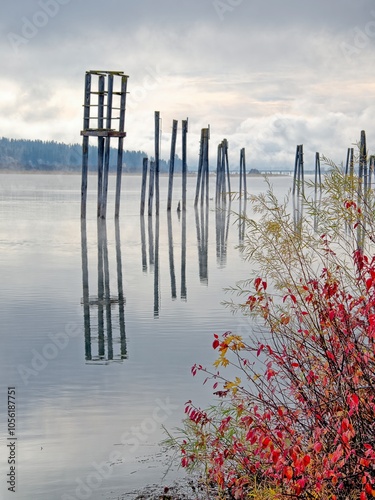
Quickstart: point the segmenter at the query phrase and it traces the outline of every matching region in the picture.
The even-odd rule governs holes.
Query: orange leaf
[[[291,480],[293,477],[293,468],[291,466],[287,466],[286,468],[285,466],[284,473],[285,477],[289,480]]]

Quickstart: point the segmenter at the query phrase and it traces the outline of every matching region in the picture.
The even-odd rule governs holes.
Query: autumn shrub
[[[192,374],[202,373],[211,384],[218,403],[207,409],[196,408],[190,400],[186,405],[186,417],[183,428],[169,442],[179,450],[182,466],[189,469],[200,465],[208,483],[218,484],[218,498],[296,498],[329,500],[375,498],[375,258],[374,254],[375,216],[374,196],[371,190],[354,189],[359,179],[344,176],[337,168],[323,178],[320,200],[304,197],[296,218],[290,198],[279,201],[269,185],[266,193],[251,197],[252,211],[245,219],[246,237],[242,250],[254,273],[231,289],[239,295],[228,304],[249,318],[247,332],[214,333],[212,347],[218,353],[213,368],[194,365]]]

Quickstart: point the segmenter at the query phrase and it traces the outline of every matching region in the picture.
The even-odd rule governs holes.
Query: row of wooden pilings
[[[371,186],[373,174],[375,174],[375,155],[368,156],[366,141],[366,134],[364,130],[362,130],[358,147],[359,152],[357,160],[358,162],[358,178],[359,184],[358,188],[360,192],[364,191],[366,193]],[[294,172],[293,181],[293,194],[304,194],[304,186],[305,182],[304,175],[304,158],[303,145],[297,145],[296,151]],[[356,160],[353,147],[347,149],[345,169],[345,175],[353,177],[355,172],[355,164]],[[319,152],[316,152],[315,157],[315,189],[321,184],[321,165]]]
[[[141,191],[140,214],[144,215],[146,208],[147,177],[148,179],[148,188],[147,211],[148,215],[152,215],[155,196],[155,213],[159,216],[160,208],[159,177],[160,168],[160,112],[155,111],[155,134],[154,138],[155,150],[154,160],[143,158]],[[209,204],[209,153],[210,127],[201,129],[199,156],[194,206],[205,203]],[[225,138],[218,146],[216,174],[216,193],[215,200],[217,207],[226,202],[227,196],[232,196],[228,152],[228,142]],[[177,119],[173,120],[172,127],[168,185],[167,206],[167,211],[171,210],[172,204],[178,123]],[[182,204],[178,206],[181,211],[186,211],[187,189],[187,145],[188,119],[182,121]],[[239,198],[246,197],[247,189],[245,147],[240,150],[240,165]]]

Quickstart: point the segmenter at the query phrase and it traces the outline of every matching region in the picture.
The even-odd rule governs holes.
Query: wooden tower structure
[[[84,109],[83,128],[81,135],[83,136],[82,155],[81,213],[81,218],[86,218],[87,184],[88,171],[89,141],[90,137],[96,137],[98,146],[98,185],[97,216],[106,219],[108,183],[108,178],[112,138],[118,138],[117,159],[117,167],[115,213],[115,218],[119,216],[124,138],[127,134],[124,130],[125,122],[126,97],[128,76],[122,72],[112,71],[87,71],[85,77]]]

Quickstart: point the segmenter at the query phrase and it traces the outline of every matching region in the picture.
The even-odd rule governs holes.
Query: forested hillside
[[[18,139],[9,139],[4,137],[0,139],[0,170],[28,170],[75,171],[80,171],[81,167],[81,162],[82,148],[80,144],[66,144],[53,141],[30,140]],[[142,168],[143,157],[147,156],[145,152],[141,151],[124,151],[123,162],[123,172],[140,172]],[[97,169],[97,146],[90,146],[89,153],[89,169],[92,171]],[[110,171],[115,171],[117,163],[117,150],[111,147],[110,164]],[[168,165],[166,161],[161,160],[160,165],[160,171],[168,171]],[[176,158],[176,170],[180,170],[180,161]]]

